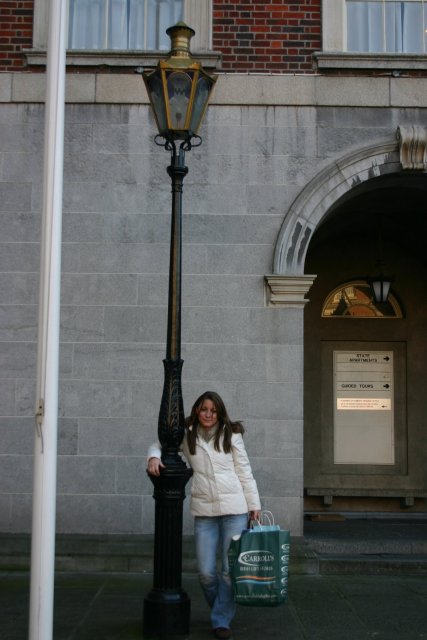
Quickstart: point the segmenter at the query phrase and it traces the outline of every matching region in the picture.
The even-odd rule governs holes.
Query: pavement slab
[[[424,576],[330,575],[295,575],[290,577],[288,602],[273,608],[239,606],[233,626],[233,640],[285,639],[292,640],[413,640],[427,639],[427,582]],[[150,640],[142,635],[142,617],[144,596],[151,590],[152,577],[151,573],[88,573],[80,574],[58,573],[55,581],[54,640]],[[23,640],[28,637],[29,573],[0,573],[0,640]],[[191,628],[188,636],[173,636],[182,640],[208,640],[213,638],[209,623],[209,610],[203,599],[196,574],[183,574],[183,587],[191,599]]]

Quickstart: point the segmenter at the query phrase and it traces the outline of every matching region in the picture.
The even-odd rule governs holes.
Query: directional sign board
[[[394,414],[393,351],[365,351],[334,351],[334,464],[394,464]]]
[[[391,403],[390,399],[374,398],[337,398],[337,410],[389,410],[391,409]]]

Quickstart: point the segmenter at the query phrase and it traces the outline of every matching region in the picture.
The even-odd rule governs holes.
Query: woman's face
[[[209,429],[217,424],[217,411],[215,405],[211,399],[205,399],[197,410],[196,410],[199,422],[202,427]]]

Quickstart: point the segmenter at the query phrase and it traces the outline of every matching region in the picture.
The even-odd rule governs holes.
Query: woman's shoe
[[[231,630],[228,628],[223,627],[219,627],[214,629],[214,634],[216,638],[221,639],[227,639],[231,637]]]

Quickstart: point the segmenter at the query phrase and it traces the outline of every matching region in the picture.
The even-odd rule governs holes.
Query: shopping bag
[[[230,575],[233,587],[235,603],[243,605],[252,606],[277,606],[285,602],[288,594],[288,575],[290,544],[290,531],[281,529],[277,524],[264,525],[258,522],[253,528],[244,530],[240,536],[236,536],[232,539],[228,554]]]

